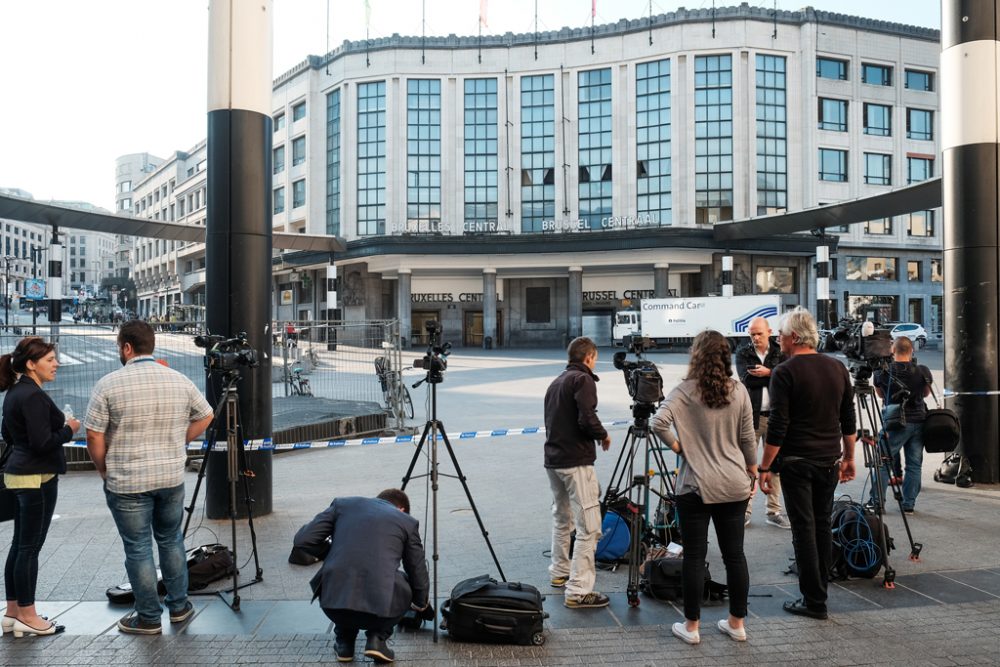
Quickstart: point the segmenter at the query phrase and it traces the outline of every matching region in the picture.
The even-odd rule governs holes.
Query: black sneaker
[[[352,662],[354,658],[355,645],[354,641],[348,642],[339,638],[335,640],[334,647],[338,662]]]
[[[394,661],[394,652],[388,646],[386,640],[376,636],[369,636],[367,639],[364,655],[371,658],[377,663],[390,663]]]
[[[176,612],[171,611],[169,615],[169,619],[171,623],[180,623],[186,621],[194,615],[194,608],[192,603],[189,600],[182,609]]]
[[[152,622],[143,621],[135,611],[134,611],[119,620],[117,625],[120,632],[131,634],[153,635],[162,633],[162,627],[160,621]]]
[[[804,616],[819,620],[826,620],[828,617],[828,613],[825,609],[821,610],[813,609],[808,607],[803,599],[792,601],[788,601],[784,602],[783,607],[784,611],[796,615]]]
[[[564,606],[571,609],[586,608],[597,608],[609,606],[609,598],[604,594],[597,592],[591,592],[581,596],[566,595],[564,599]]]

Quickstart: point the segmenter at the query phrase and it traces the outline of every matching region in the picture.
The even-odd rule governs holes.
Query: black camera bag
[[[683,559],[674,557],[663,557],[646,562],[644,575],[640,583],[640,591],[659,601],[678,602],[683,601],[683,580],[682,571]],[[728,585],[718,583],[712,580],[709,566],[706,561],[704,572],[703,604],[708,605],[713,602],[720,602],[726,600],[728,596]]]
[[[931,386],[932,394],[938,407],[934,409],[928,409],[922,431],[922,437],[925,450],[929,453],[946,453],[954,451],[957,447],[961,438],[961,429],[957,415],[953,410],[941,407],[936,394]]]
[[[863,578],[874,578],[881,569],[885,561],[882,545],[883,530],[885,530],[885,545],[887,552],[895,548],[894,542],[878,516],[865,510],[860,504],[849,499],[841,499],[834,502],[831,520],[833,556],[831,560],[830,580],[844,580],[850,577]]]
[[[524,645],[542,645],[546,639],[543,633],[543,620],[549,616],[543,609],[544,598],[533,585],[514,582],[498,582],[484,574],[458,583],[452,591],[451,596],[442,606],[441,611],[443,618],[441,628],[447,630],[450,637],[463,641],[490,643],[508,643]]]
[[[235,566],[232,551],[224,545],[216,543],[217,544],[204,545],[191,550],[187,561],[189,582],[188,591],[198,591],[205,588],[213,582],[233,574]]]

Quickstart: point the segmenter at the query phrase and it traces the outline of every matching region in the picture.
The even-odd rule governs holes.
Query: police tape
[[[244,449],[248,451],[273,451],[330,448],[393,444],[417,444],[423,436],[416,434],[407,435],[381,436],[276,444],[269,438],[249,440],[244,442]],[[446,434],[449,440],[458,440],[491,439],[521,435],[545,434],[545,427],[534,426],[530,427],[476,431],[464,431]],[[187,445],[187,451],[192,452],[204,451],[208,449],[208,441],[193,441]],[[601,424],[606,428],[612,428],[632,423],[632,420],[612,420]],[[213,446],[213,451],[225,451],[227,442],[218,440]],[[68,447],[86,447],[86,441],[72,441],[64,444]],[[437,441],[443,440],[445,434],[436,434]]]

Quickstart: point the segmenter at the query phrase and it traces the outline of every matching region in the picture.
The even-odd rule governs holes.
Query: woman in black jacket
[[[57,498],[58,474],[67,471],[62,445],[70,440],[80,424],[76,419],[66,418],[43,389],[42,384],[54,380],[59,365],[54,346],[37,337],[26,337],[19,342],[13,353],[0,356],[0,391],[7,391],[3,406],[2,437],[11,451],[4,469],[4,483],[17,499],[13,538],[4,573],[7,608],[2,623],[3,632],[13,630],[14,636],[55,634],[65,629],[36,614],[35,595],[38,570],[38,557],[50,524]]]

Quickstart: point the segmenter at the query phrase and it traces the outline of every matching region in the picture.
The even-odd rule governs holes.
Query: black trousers
[[[18,507],[14,519],[13,538],[4,569],[5,592],[7,601],[17,600],[18,606],[24,607],[34,605],[38,572],[39,554],[47,536],[58,495],[58,476],[36,489],[10,489],[16,498]]]
[[[749,576],[747,563],[743,549],[745,516],[748,500],[727,503],[705,504],[697,493],[686,493],[676,497],[676,504],[681,532],[684,542],[682,568],[684,615],[689,621],[700,620],[700,610],[704,592],[704,576],[707,548],[709,520],[713,523],[726,571],[730,608],[730,612],[734,617],[743,618],[747,616],[747,603],[749,591]]]
[[[389,638],[392,634],[395,626],[403,616],[401,615],[393,618],[379,617],[373,614],[343,609],[333,609],[323,608],[324,613],[335,625],[334,634],[338,640],[353,643],[361,629],[366,630],[367,637],[376,636],[384,640]]]
[[[831,514],[834,494],[839,478],[838,464],[819,464],[802,460],[781,463],[782,488],[786,512],[791,525],[792,538],[799,578],[800,590],[807,607],[817,611],[826,611],[827,587],[832,556]]]

